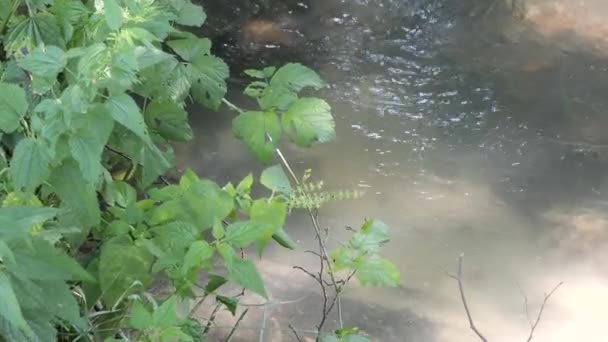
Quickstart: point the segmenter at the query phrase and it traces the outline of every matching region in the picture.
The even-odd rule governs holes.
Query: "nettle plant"
[[[221,287],[229,282],[266,298],[265,286],[252,260],[239,251],[254,245],[259,255],[273,241],[292,250],[296,246],[284,229],[285,218],[292,206],[312,209],[329,200],[359,196],[345,191],[316,198],[310,194],[321,188],[292,184],[279,164],[265,170],[259,182],[270,190],[268,197],[252,198],[253,175],[223,187],[187,169],[176,184],[168,184],[162,176],[173,164],[172,143],[190,140],[193,135],[184,107],[190,99],[216,111],[224,102],[240,112],[233,121],[234,132],[261,162],[270,163],[283,134],[300,146],[333,140],[335,133],[329,105],[321,99],[298,95],[305,88],[319,89],[325,85],[315,72],[299,64],[246,72],[256,79],[244,92],[257,99],[259,110],[245,112],[225,100],[228,65],[210,53],[211,42],[181,29],[204,24],[205,14],[202,7],[185,0],[0,0],[0,29],[4,50],[0,63],[0,185],[0,341],[106,340],[171,341],[200,341],[208,330],[181,312],[187,307],[211,297],[234,313],[238,305],[238,297],[221,295]],[[397,270],[376,252],[388,238],[384,224],[368,220],[352,239],[330,255],[322,250],[333,280],[343,269],[357,276],[363,285],[396,285],[400,279]],[[152,296],[150,288],[155,278],[162,276],[169,280],[168,296]],[[341,327],[327,340],[347,340],[360,336],[355,330]],[[202,273],[207,283],[199,284]]]

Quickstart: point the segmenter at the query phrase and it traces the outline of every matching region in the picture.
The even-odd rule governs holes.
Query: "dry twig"
[[[548,294],[546,293],[544,294],[544,298],[535,321],[533,324],[530,320],[531,327],[529,336],[527,340],[527,342],[529,342],[533,339],[533,335],[542,317],[543,312],[545,307],[547,303],[550,298],[554,293],[563,283],[564,282],[559,282]],[[527,308],[527,303],[526,306],[526,311],[528,311]]]
[[[464,291],[462,280],[462,266],[464,254],[460,254],[458,261],[458,271],[457,275],[447,274],[451,277],[456,280],[457,280],[462,302],[468,319],[470,328],[482,341],[487,342],[487,338],[479,331],[474,323],[472,316],[469,309]]]

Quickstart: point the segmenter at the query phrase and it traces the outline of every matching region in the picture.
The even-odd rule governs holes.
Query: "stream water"
[[[363,199],[326,205],[318,212],[322,225],[330,230],[329,243],[334,246],[350,234],[346,227],[359,227],[365,217],[379,218],[390,226],[392,238],[384,254],[401,270],[403,287],[395,289],[349,287],[343,298],[344,324],[359,327],[378,341],[473,341],[455,280],[445,274],[456,272],[458,255],[464,253],[464,282],[468,303],[478,328],[492,341],[526,341],[530,331],[525,305],[534,320],[545,294],[561,281],[565,282],[549,300],[534,336],[534,341],[608,341],[608,265],[608,75],[608,36],[597,18],[607,18],[608,6],[601,1],[532,0],[520,7],[498,1],[312,0],[274,9],[272,16],[294,19],[298,42],[288,47],[269,46],[243,47],[237,31],[215,32],[218,53],[228,60],[232,70],[229,98],[245,107],[251,104],[239,94],[245,81],[241,71],[245,68],[296,60],[317,69],[331,87],[318,94],[332,104],[338,139],[334,142],[304,150],[285,144],[284,153],[300,173],[310,167],[314,179],[324,180],[328,187],[366,190]],[[252,308],[235,339],[276,341],[296,341],[287,327],[291,323],[305,338],[318,322],[321,299],[318,285],[292,265],[316,269],[319,260],[304,250],[316,248],[312,228],[305,213],[294,212],[285,228],[301,245],[295,253],[271,247],[259,263],[273,300],[295,302]],[[227,108],[215,114],[195,107],[190,111],[197,137],[191,144],[177,147],[179,165],[192,167],[201,175],[221,182],[239,180],[247,169],[261,170],[230,132],[231,113]],[[247,20],[251,8],[228,1],[206,1],[213,28],[223,27],[221,21]],[[234,319],[225,314],[225,329],[218,327],[218,335],[226,334]],[[327,329],[337,326],[333,315]],[[577,17],[565,17],[563,13],[575,13]]]

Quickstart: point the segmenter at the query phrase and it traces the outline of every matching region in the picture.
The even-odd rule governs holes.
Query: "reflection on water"
[[[365,187],[367,194],[362,200],[328,205],[320,211],[321,222],[331,230],[333,245],[349,234],[343,227],[357,227],[365,217],[379,217],[392,227],[393,238],[385,253],[401,268],[403,289],[349,289],[345,301],[345,323],[359,326],[381,341],[473,341],[454,281],[445,275],[455,269],[458,255],[465,252],[465,279],[470,305],[478,325],[492,341],[524,341],[529,331],[522,291],[526,294],[534,317],[545,293],[561,280],[565,283],[549,302],[534,339],[540,341],[608,341],[604,326],[608,311],[608,177],[608,60],[599,51],[603,27],[591,33],[585,15],[606,18],[608,6],[601,1],[530,0],[521,17],[505,11],[513,1],[490,8],[479,7],[484,1],[398,1],[311,1],[305,3],[310,13],[298,30],[308,40],[297,47],[258,49],[243,61],[240,46],[227,41],[220,49],[238,70],[252,65],[297,60],[315,67],[332,86],[324,95],[332,104],[337,122],[338,140],[321,148],[300,151],[286,145],[286,153],[300,171],[311,166],[314,176],[338,187]],[[319,303],[319,293],[308,277],[289,268],[293,265],[314,267],[316,260],[302,251],[314,247],[306,215],[293,215],[287,230],[301,242],[300,254],[271,249],[260,264],[271,283],[270,291],[277,300],[306,297],[294,304],[278,305],[253,314],[241,337],[245,341],[258,336],[262,320],[268,321],[266,340],[293,340],[293,335],[278,328],[291,323],[302,329],[313,329],[316,319],[314,309]],[[201,140],[177,150],[181,165],[193,165],[202,175],[221,180],[241,178],[243,170],[256,167],[241,145],[229,136],[230,112],[194,116]],[[565,9],[575,5],[577,14],[561,20],[561,32],[552,11]]]

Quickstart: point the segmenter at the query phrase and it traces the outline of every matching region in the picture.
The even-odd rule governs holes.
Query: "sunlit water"
[[[320,95],[332,104],[337,126],[338,140],[306,151],[284,145],[284,151],[299,173],[311,167],[314,179],[322,179],[330,187],[366,190],[366,195],[360,200],[327,205],[319,211],[320,222],[329,229],[331,246],[349,237],[346,227],[358,228],[365,217],[380,218],[392,228],[392,239],[384,254],[400,268],[403,286],[399,289],[363,289],[354,284],[346,291],[343,305],[345,325],[358,326],[378,341],[473,341],[455,282],[446,273],[455,273],[459,254],[464,253],[464,279],[467,298],[477,326],[492,341],[525,341],[530,331],[524,303],[527,295],[530,317],[535,319],[544,294],[561,281],[565,283],[550,299],[534,336],[534,341],[608,341],[608,268],[605,261],[608,257],[608,60],[595,31],[576,31],[573,24],[560,31],[540,20],[547,1],[533,1],[534,16],[514,18],[500,6],[485,10],[474,1],[419,2],[358,0],[344,4],[339,1],[312,1],[312,11],[324,14],[300,29],[308,41],[286,50],[273,47],[260,48],[243,59],[240,47],[228,43],[219,49],[238,71],[253,64],[277,64],[285,60],[299,61],[314,67],[332,86]],[[244,341],[257,340],[262,329],[265,341],[290,341],[296,339],[287,328],[290,323],[306,337],[319,321],[320,291],[314,281],[290,266],[299,265],[314,270],[319,261],[305,251],[316,246],[307,216],[295,211],[286,228],[301,244],[295,253],[271,247],[259,264],[274,300],[297,302],[251,309],[237,336]],[[230,136],[231,112],[209,113],[193,108],[192,115],[198,136],[192,144],[177,148],[179,165],[190,165],[202,175],[220,181],[238,181],[248,169],[260,170],[239,142]],[[227,334],[233,321],[226,313],[216,334]],[[235,91],[228,95],[242,106],[251,105]],[[234,73],[232,88],[242,87],[243,77]],[[593,3],[593,16],[608,8]],[[325,328],[332,329],[337,325],[335,314]]]

